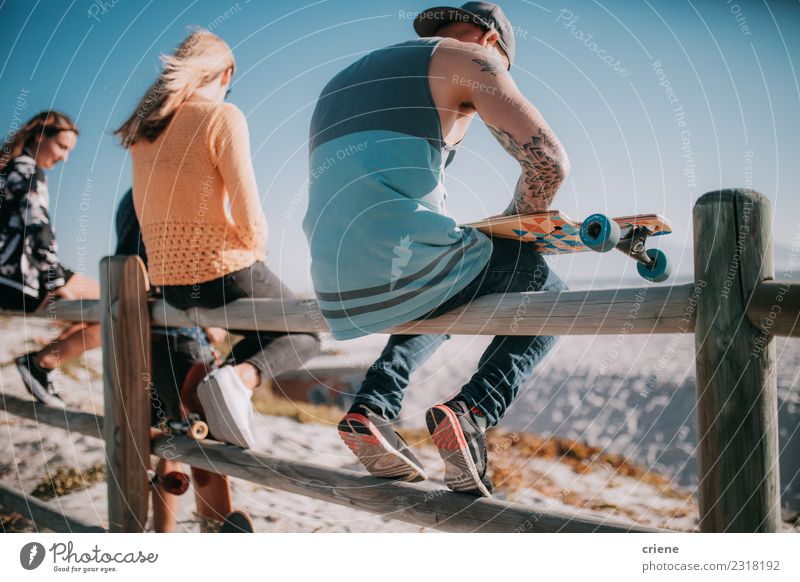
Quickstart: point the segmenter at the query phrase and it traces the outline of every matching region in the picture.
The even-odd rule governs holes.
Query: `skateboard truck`
[[[652,232],[645,227],[635,227],[628,236],[623,238],[617,243],[616,248],[622,252],[634,258],[639,262],[649,267],[653,266],[654,260],[646,252],[645,245],[647,238]]]
[[[581,242],[592,250],[601,253],[616,249],[635,259],[637,263],[637,271],[643,278],[655,282],[661,282],[669,278],[671,266],[664,252],[658,249],[645,249],[646,239],[654,233],[646,227],[633,224],[623,235],[619,225],[612,219],[602,214],[593,214],[585,219],[581,224],[580,231]]]
[[[201,419],[199,414],[195,413],[188,413],[185,420],[169,420],[165,422],[162,428],[162,432],[174,432],[184,434],[194,440],[202,440],[207,438],[209,434],[209,429],[207,423]]]

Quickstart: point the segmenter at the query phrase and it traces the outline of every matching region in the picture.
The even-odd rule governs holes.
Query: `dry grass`
[[[573,493],[558,490],[549,479],[519,469],[529,458],[537,458],[557,460],[571,468],[576,474],[586,474],[603,467],[610,467],[617,475],[629,477],[654,486],[664,496],[682,500],[691,499],[691,493],[680,491],[669,486],[669,479],[629,460],[622,456],[604,452],[602,448],[567,439],[555,437],[541,437],[525,432],[514,432],[491,428],[487,433],[490,475],[500,491],[511,493],[532,488],[550,497],[560,498],[565,503],[576,506],[594,508],[592,500],[584,499]],[[265,392],[257,392],[254,401],[256,409],[263,414],[293,418],[302,423],[318,423],[335,427],[343,414],[342,410],[334,406],[296,402],[270,395]],[[415,429],[402,429],[398,431],[412,447],[434,447],[427,429]],[[623,508],[605,508],[624,513]]]
[[[45,501],[60,496],[69,494],[73,492],[85,489],[95,484],[106,480],[106,468],[105,463],[99,463],[84,470],[64,466],[58,467],[54,473],[48,475],[39,482],[32,493],[33,496]]]

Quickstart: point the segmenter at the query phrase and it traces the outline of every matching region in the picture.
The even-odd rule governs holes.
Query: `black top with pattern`
[[[59,261],[57,243],[49,215],[49,195],[47,181],[43,171],[35,162],[30,152],[27,148],[21,155],[13,159],[0,176],[0,265],[0,285],[5,285],[33,297],[42,297],[47,292],[65,284],[64,269]]]

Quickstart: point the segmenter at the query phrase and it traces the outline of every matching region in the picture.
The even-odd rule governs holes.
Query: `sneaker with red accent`
[[[411,481],[419,481],[427,478],[421,464],[411,451],[402,437],[392,429],[388,421],[368,408],[361,406],[355,406],[343,417],[338,426],[339,435],[345,444],[355,455],[371,475],[378,477]]]
[[[445,484],[453,491],[480,496],[491,497],[493,485],[486,473],[488,464],[485,431],[486,423],[481,412],[476,409],[473,411],[463,400],[454,400],[444,404],[436,405],[426,412],[426,423],[433,440],[445,464]]]

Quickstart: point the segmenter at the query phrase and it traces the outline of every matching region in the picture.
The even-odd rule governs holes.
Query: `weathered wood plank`
[[[50,318],[67,322],[77,322],[96,323],[100,321],[100,301],[96,300],[58,300],[48,303],[47,310],[39,312],[29,313],[10,311],[0,309],[0,315],[12,317],[41,318]]]
[[[697,349],[698,453],[701,532],[776,532],[780,523],[779,500],[777,398],[774,339],[752,325],[745,313],[748,299],[759,284],[774,275],[771,232],[772,212],[768,198],[752,190],[725,190],[709,193],[700,198],[694,208],[695,280],[704,285],[698,301],[695,335]]]
[[[747,305],[747,315],[753,325],[767,333],[778,336],[800,337],[800,285],[791,283],[787,281],[763,281],[756,286]]]
[[[109,530],[113,532],[143,532],[147,522],[150,488],[147,472],[151,467],[150,456],[150,426],[151,404],[148,396],[150,385],[150,322],[147,294],[148,282],[142,261],[137,257],[106,257],[101,262],[101,312],[105,415],[104,431],[108,469]]]
[[[99,525],[92,525],[66,515],[36,498],[15,490],[0,483],[0,504],[5,510],[19,513],[34,523],[37,530],[44,529],[59,533],[101,533],[107,531]]]
[[[635,324],[627,333],[669,333],[694,331],[694,318],[686,297],[693,292],[690,284],[669,287],[649,287],[613,290],[573,291],[558,293],[513,293],[500,300],[498,296],[488,296],[436,320],[392,328],[393,333],[413,331],[420,333],[485,334],[545,334],[558,335],[619,334],[619,327],[630,320]],[[270,329],[296,331],[327,331],[315,301],[240,300],[218,310],[192,310],[184,312],[171,307],[162,301],[151,301],[152,321],[159,325],[231,325],[241,330]],[[800,337],[800,286],[784,281],[765,281],[757,286],[747,307],[747,314],[752,323],[773,335]],[[99,322],[100,318],[100,302],[92,300],[82,301],[54,301],[53,318],[63,321]],[[0,310],[0,316],[46,318],[48,314],[29,314]]]
[[[153,442],[153,453],[161,457],[184,462],[194,466],[244,479],[264,486],[362,510],[425,527],[454,532],[649,532],[658,530],[612,522],[606,520],[543,512],[506,502],[492,499],[481,499],[444,490],[431,490],[415,484],[388,481],[349,471],[293,461],[276,459],[262,454],[216,443],[197,442],[179,435],[157,437]]]
[[[694,330],[694,309],[690,302],[694,286],[687,284],[670,287],[647,286],[623,289],[534,293],[519,293],[484,296],[439,318],[395,327],[388,331],[395,333],[444,333],[474,335],[569,335],[639,333],[688,333]],[[220,326],[241,330],[290,330],[300,332],[328,331],[315,300],[283,302],[271,299],[236,300],[220,309],[193,309],[182,312],[161,301],[153,302],[152,317],[155,324],[177,326],[191,325]]]
[[[389,482],[353,472],[271,458],[265,455],[214,443],[203,443],[198,446],[195,441],[172,435],[157,438],[153,443],[153,453],[164,458],[182,461],[196,467],[219,471],[269,487],[379,514],[403,521],[446,531],[549,532],[601,531],[605,532],[657,530],[596,519],[546,513],[502,501],[476,499],[442,490],[430,490],[418,485]],[[6,395],[2,401],[9,413],[92,436],[99,436],[97,428],[103,425],[103,416],[49,407]]]
[[[6,394],[0,394],[0,406],[8,413],[34,421],[61,428],[69,431],[103,439],[103,417],[95,414],[48,406],[42,403]]]

